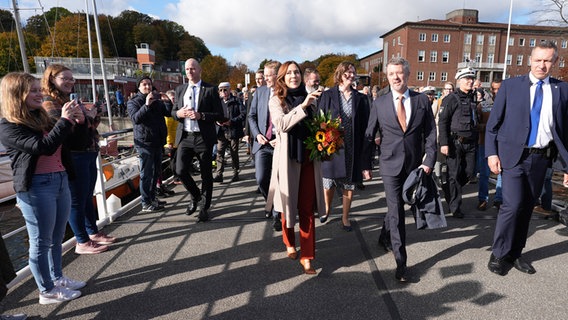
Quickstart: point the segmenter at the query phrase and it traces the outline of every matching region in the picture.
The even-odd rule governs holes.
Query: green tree
[[[16,32],[6,32],[0,33],[0,77],[1,77],[10,72],[17,71],[22,71],[23,69],[19,44]],[[39,38],[32,34],[25,33],[26,43],[30,46],[38,46],[40,42]],[[33,56],[27,54],[28,58],[28,63],[32,72],[35,67]]]
[[[122,12],[118,17],[110,19],[110,25],[113,31],[114,37],[114,42],[117,48],[118,55],[122,57],[136,57],[136,45],[140,45],[135,40],[133,34],[134,25],[143,24],[150,25],[153,20],[150,16],[134,11],[126,10]]]
[[[201,38],[191,35],[185,32],[180,41],[180,49],[177,56],[179,60],[185,60],[189,58],[193,58],[201,62],[206,56],[210,56],[211,53]]]
[[[50,29],[54,32],[55,23],[63,18],[73,15],[73,13],[66,9],[62,7],[52,7],[51,9],[43,14],[40,14],[32,16],[27,20],[25,29],[29,32],[34,34],[42,38],[46,37],[50,34],[49,31]],[[47,19],[47,25],[45,24]]]
[[[208,55],[202,60],[200,64],[202,69],[202,79],[206,82],[210,83],[217,86],[220,82],[227,81],[229,74],[229,65],[226,59],[221,56],[217,55]]]
[[[349,55],[339,54],[329,54],[316,59],[317,62],[321,58],[320,62],[318,63],[317,70],[319,71],[321,78],[321,84],[327,87],[332,87],[334,84],[334,74],[335,70],[340,63],[344,61],[352,62],[356,67],[358,64],[357,56],[354,54]]]
[[[13,16],[11,12],[6,10],[0,10],[0,32],[12,32],[15,26],[15,21]]]

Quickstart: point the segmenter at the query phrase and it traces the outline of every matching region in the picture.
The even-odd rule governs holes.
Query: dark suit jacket
[[[394,104],[392,92],[378,98],[372,104],[366,132],[367,147],[366,152],[373,151],[375,135],[378,131],[381,138],[380,152],[380,170],[382,176],[398,176],[403,170],[408,174],[422,163],[433,169],[436,159],[436,127],[430,103],[426,95],[410,91],[411,115],[406,132],[402,131],[398,122]],[[423,160],[423,154],[427,155]]]
[[[503,168],[511,168],[519,163],[530,131],[530,90],[531,82],[528,75],[508,79],[503,82],[498,93],[486,127],[485,146],[485,156],[498,155]],[[564,172],[568,172],[568,152],[566,148],[568,141],[568,84],[550,77],[550,86],[552,94],[553,112],[553,139],[557,147]]]
[[[352,88],[352,123],[353,133],[351,141],[345,141],[345,144],[351,144],[353,149],[352,160],[351,177],[347,177],[353,182],[362,182],[362,170],[367,170],[371,169],[371,156],[365,157],[362,156],[365,144],[365,131],[369,116],[369,99],[365,96]],[[323,93],[318,101],[318,107],[324,112],[330,112],[333,118],[339,117],[341,108],[339,87],[335,86]],[[323,177],[330,178],[339,178],[346,177],[345,153],[341,151],[329,161],[322,162],[322,171]]]
[[[250,133],[253,144],[252,153],[255,154],[259,150],[261,146],[255,137],[259,134],[265,135],[266,131],[268,127],[268,119],[269,109],[268,105],[270,97],[270,89],[266,86],[261,86],[256,90],[250,106],[249,115],[248,113],[247,118],[249,125]]]
[[[215,125],[215,121],[223,120],[223,112],[217,87],[211,85],[202,81],[199,91],[198,104],[198,112],[203,113],[205,119],[198,120],[198,124],[204,141],[211,147],[217,142],[217,133]],[[178,118],[176,114],[178,110],[184,107],[183,102],[184,104],[183,98],[189,86],[188,84],[182,84],[175,89],[175,104],[172,110],[172,117],[179,122],[176,134],[175,144],[178,146],[182,138],[184,122],[184,118]]]

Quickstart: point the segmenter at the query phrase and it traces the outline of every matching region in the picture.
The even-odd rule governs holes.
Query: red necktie
[[[403,97],[402,95],[397,98],[398,101],[397,106],[397,116],[399,124],[404,132],[406,131],[406,114],[404,104],[403,105],[404,95]]]

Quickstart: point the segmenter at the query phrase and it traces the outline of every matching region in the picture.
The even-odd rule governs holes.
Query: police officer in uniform
[[[439,136],[440,150],[441,154],[445,155],[448,169],[448,173],[450,194],[449,210],[455,218],[463,218],[463,213],[461,212],[462,192],[462,187],[472,179],[475,175],[476,152],[478,140],[478,116],[476,110],[477,105],[475,92],[473,85],[476,75],[476,71],[470,67],[459,70],[456,75],[458,86],[457,90],[447,96],[442,102],[439,118]]]

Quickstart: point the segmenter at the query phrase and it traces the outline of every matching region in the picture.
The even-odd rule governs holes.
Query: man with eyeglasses
[[[217,122],[219,129],[217,135],[217,149],[216,164],[217,162],[216,174],[212,181],[222,183],[225,164],[225,151],[229,145],[232,164],[233,174],[231,182],[239,181],[239,159],[238,150],[240,139],[244,136],[243,123],[246,117],[246,111],[244,106],[239,99],[230,93],[230,82],[223,82],[219,84],[219,95],[221,99],[223,113],[223,120]]]
[[[276,61],[270,61],[264,65],[264,73],[265,85],[259,86],[253,98],[248,116],[251,137],[254,141],[252,151],[255,158],[255,176],[261,193],[266,200],[269,188],[271,175],[275,136],[269,110],[268,103],[273,94],[273,89],[275,85],[278,71],[280,67],[280,63]],[[272,212],[265,212],[266,219],[273,218],[273,227],[275,231],[282,231],[280,215],[272,210]]]
[[[454,218],[463,218],[464,216],[461,210],[462,196],[462,187],[466,184],[474,177],[478,136],[478,125],[479,121],[477,113],[477,105],[473,83],[476,76],[476,70],[469,68],[459,69],[456,75],[456,80],[458,80],[459,88],[455,92],[451,93],[443,99],[439,115],[439,135],[440,151],[446,158],[448,172],[450,196],[449,209]]]

